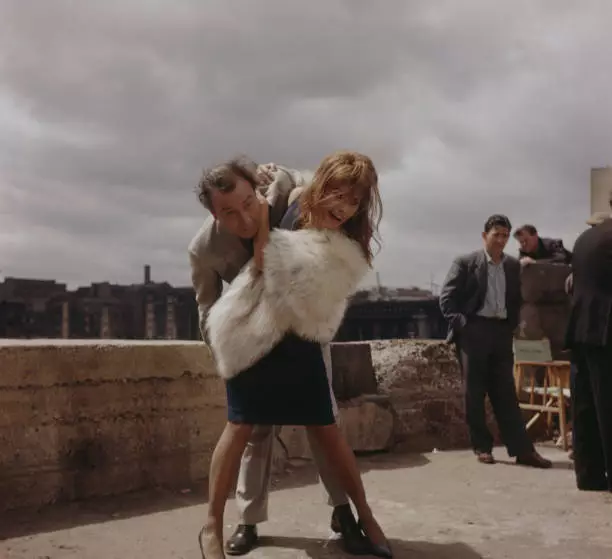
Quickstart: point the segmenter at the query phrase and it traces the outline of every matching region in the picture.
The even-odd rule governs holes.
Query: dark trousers
[[[579,488],[606,489],[612,490],[612,347],[603,347],[584,344],[574,349],[573,354],[577,369],[572,397],[574,437],[574,460],[577,483]]]
[[[512,330],[506,321],[480,318],[472,318],[459,335],[457,348],[463,374],[465,397],[465,411],[472,446],[475,452],[492,452],[493,438],[486,424],[485,398],[488,395],[504,443],[510,456],[519,456],[533,451],[533,445],[527,433],[517,398],[513,373],[513,363]]]
[[[572,360],[570,371],[570,395],[575,393],[576,380],[577,372],[577,367],[576,363]],[[572,451],[575,447],[575,433],[574,422],[573,407],[572,410],[572,415],[571,419],[572,423]]]

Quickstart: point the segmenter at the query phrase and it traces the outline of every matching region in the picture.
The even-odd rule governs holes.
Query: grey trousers
[[[241,524],[255,525],[268,519],[268,501],[273,448],[275,437],[280,431],[279,426],[256,425],[242,457],[235,496],[236,502],[239,512]],[[343,487],[328,464],[324,454],[317,441],[308,432],[308,438],[314,460],[318,470],[320,479],[328,495],[328,503],[333,507],[349,503],[348,498]],[[331,355],[330,348],[327,344],[322,346],[323,354],[329,381],[334,415],[337,415],[337,406],[331,386]]]

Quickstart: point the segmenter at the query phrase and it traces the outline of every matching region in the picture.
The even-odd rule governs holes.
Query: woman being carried
[[[389,545],[369,506],[354,455],[335,422],[329,385],[321,345],[332,340],[344,316],[348,296],[352,294],[370,267],[372,256],[371,244],[377,231],[381,210],[377,173],[370,159],[358,153],[340,152],[325,158],[315,173],[312,184],[302,195],[296,219],[297,231],[269,230],[267,204],[263,201],[262,221],[254,241],[254,256],[211,309],[207,318],[208,336],[220,375],[227,381],[228,421],[214,451],[210,468],[208,518],[198,538],[204,559],[223,559],[223,518],[226,501],[237,476],[241,457],[254,425],[304,425],[314,436],[356,508],[362,530],[369,540],[372,554],[381,557],[392,557]]]

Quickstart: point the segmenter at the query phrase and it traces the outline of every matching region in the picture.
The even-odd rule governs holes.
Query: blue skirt
[[[303,339],[294,334],[288,334],[267,354],[253,365],[226,382],[229,421],[235,423],[267,425],[329,425],[335,423],[329,384],[320,344]]]

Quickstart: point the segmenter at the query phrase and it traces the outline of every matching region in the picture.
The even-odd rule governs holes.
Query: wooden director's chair
[[[514,353],[515,359],[514,370],[515,384],[521,409],[535,412],[525,426],[529,430],[543,414],[546,414],[549,433],[552,429],[552,414],[557,414],[559,418],[560,433],[564,451],[568,450],[567,435],[568,431],[567,408],[570,398],[570,361],[553,361],[549,339],[535,340],[514,339]],[[524,403],[520,401],[522,393],[529,394],[529,403]],[[538,371],[543,370],[544,374],[538,383]]]

